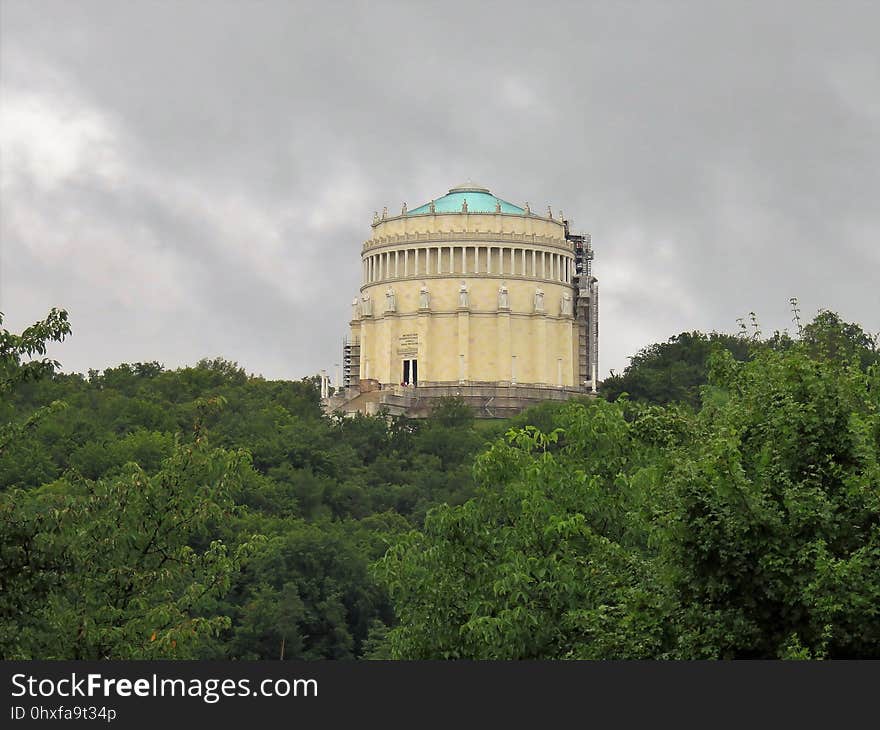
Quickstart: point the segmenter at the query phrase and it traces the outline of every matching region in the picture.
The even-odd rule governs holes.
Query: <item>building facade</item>
[[[566,398],[596,389],[598,368],[598,286],[591,269],[592,249],[589,236],[572,234],[561,213],[540,215],[496,197],[485,187],[467,183],[450,189],[447,195],[412,210],[403,209],[399,215],[375,214],[371,234],[361,251],[362,285],[351,306],[350,334],[344,349],[344,393],[328,406],[345,411],[377,412],[382,409],[419,416],[430,411],[430,400],[443,395],[459,395],[470,402],[480,416],[509,415],[542,400]]]

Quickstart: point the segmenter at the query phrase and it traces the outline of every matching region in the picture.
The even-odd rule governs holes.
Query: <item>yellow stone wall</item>
[[[564,227],[561,221],[533,215],[526,216],[501,213],[440,213],[399,216],[382,220],[373,225],[373,235],[366,245],[378,245],[383,238],[416,233],[469,232],[517,233],[531,235],[549,236],[558,239],[561,243],[565,242]]]
[[[364,281],[360,293],[359,312],[351,322],[352,340],[360,340],[360,376],[389,384],[401,382],[404,359],[418,359],[418,382],[490,382],[576,386],[577,332],[572,314],[574,254],[560,221],[542,217],[500,214],[448,214],[401,216],[378,222],[362,251]],[[420,291],[423,285],[430,291],[430,310],[420,309]],[[499,287],[508,289],[509,310],[499,308]],[[458,306],[462,281],[468,287],[468,308]],[[388,287],[394,291],[395,312],[386,311]],[[535,293],[543,289],[543,312],[535,312]]]

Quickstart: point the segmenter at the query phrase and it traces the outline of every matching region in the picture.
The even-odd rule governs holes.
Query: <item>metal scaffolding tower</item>
[[[573,282],[575,289],[575,316],[578,329],[578,385],[585,390],[595,392],[598,386],[598,280],[592,274],[592,262],[594,255],[589,234],[574,234],[570,232],[570,221],[564,221],[566,239],[572,243],[575,256],[575,276]]]
[[[342,384],[343,388],[355,387],[359,384],[360,361],[360,341],[356,338],[351,340],[347,337],[343,339],[343,380]]]

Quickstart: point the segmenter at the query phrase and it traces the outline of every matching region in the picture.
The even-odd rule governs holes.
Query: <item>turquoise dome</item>
[[[464,201],[467,201],[468,213],[497,213],[497,206],[500,205],[500,212],[511,214],[525,214],[525,209],[503,200],[495,196],[486,188],[469,181],[458,186],[451,188],[447,194],[440,198],[433,201],[435,213],[461,213]],[[431,203],[427,203],[414,209],[407,211],[407,215],[431,213]]]

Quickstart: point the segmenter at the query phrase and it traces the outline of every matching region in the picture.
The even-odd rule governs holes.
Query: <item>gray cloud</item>
[[[736,318],[756,310],[766,330],[788,326],[788,297],[799,296],[805,315],[827,306],[873,330],[880,330],[880,211],[880,56],[873,36],[880,14],[874,3],[568,3],[530,4],[145,2],[137,3],[0,0],[0,130],[0,306],[11,326],[22,326],[55,304],[70,309],[75,336],[52,353],[73,371],[150,358],[174,366],[219,353],[271,377],[300,377],[339,362],[339,346],[360,274],[358,255],[374,210],[424,203],[467,176],[482,181],[501,197],[541,210],[550,203],[592,234],[602,292],[602,366],[619,370],[639,347],[685,329],[734,329]]]

